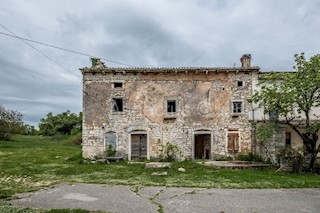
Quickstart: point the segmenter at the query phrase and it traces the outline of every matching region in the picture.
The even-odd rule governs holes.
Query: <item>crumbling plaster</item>
[[[213,136],[211,144],[211,156],[220,155],[230,155],[226,150],[226,132],[230,129],[239,131],[241,151],[245,153],[251,151],[251,128],[249,122],[249,112],[252,105],[246,101],[252,95],[252,79],[258,70],[236,70],[216,72],[200,72],[189,70],[182,72],[112,72],[108,68],[106,72],[83,72],[83,110],[84,114],[83,121],[83,157],[92,158],[103,154],[105,150],[104,136],[106,132],[111,131],[115,132],[117,136],[117,154],[125,157],[129,157],[129,141],[130,133],[136,130],[143,131],[148,134],[148,148],[149,156],[156,157],[158,149],[157,144],[158,140],[165,142],[172,142],[180,147],[185,158],[193,158],[193,135],[198,131],[210,132]],[[177,100],[178,112],[173,115],[174,119],[166,119],[167,115],[164,102],[169,98]],[[112,112],[112,97],[123,97],[124,103],[124,112]],[[232,109],[232,100],[243,101],[243,113],[237,116],[233,116]],[[124,83],[122,88],[113,88],[112,84],[119,81]],[[244,84],[242,88],[237,87],[237,80],[242,80]]]

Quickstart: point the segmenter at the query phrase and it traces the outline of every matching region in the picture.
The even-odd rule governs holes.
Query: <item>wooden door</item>
[[[145,134],[131,134],[131,158],[147,158],[147,135]]]
[[[204,142],[204,135],[200,135],[199,133],[199,135],[195,135],[194,148],[195,146],[195,159],[203,159],[204,157],[204,147],[205,149]]]

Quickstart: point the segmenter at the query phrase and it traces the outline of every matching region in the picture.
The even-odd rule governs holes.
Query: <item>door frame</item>
[[[147,131],[133,131],[129,133],[128,138],[129,136],[128,143],[128,160],[131,161],[131,135],[139,135],[143,134],[147,136],[147,157],[148,161],[150,159],[149,146],[149,132]]]
[[[210,135],[210,158],[208,159],[212,159],[212,155],[213,139],[213,132],[209,130],[197,130],[193,132],[192,139],[192,159],[195,160],[195,136],[198,135]]]

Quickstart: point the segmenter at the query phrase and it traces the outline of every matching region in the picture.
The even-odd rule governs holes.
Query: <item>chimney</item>
[[[243,54],[243,55],[240,59],[242,66],[242,68],[249,68],[251,65],[251,54]]]

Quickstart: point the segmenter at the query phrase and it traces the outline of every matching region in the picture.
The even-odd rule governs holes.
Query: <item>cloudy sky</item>
[[[320,53],[320,0],[285,0],[281,1],[275,0],[136,0],[22,0],[0,0],[0,32],[25,38],[81,52],[86,54],[140,67],[219,66],[239,66],[241,54],[251,53],[253,57],[253,65],[261,67],[261,71],[280,70],[292,70],[295,53],[305,52],[307,57]],[[74,113],[82,110],[82,82],[79,67],[90,66],[89,57],[71,53],[29,42],[32,47],[18,39],[0,33],[0,105],[22,112],[27,123],[35,125],[49,112],[58,113],[69,109]],[[123,65],[106,61],[107,66],[119,67]]]

